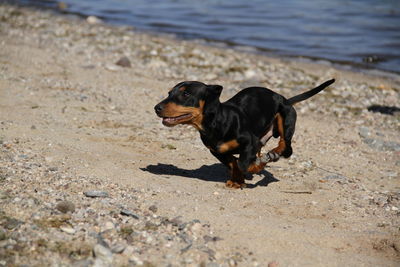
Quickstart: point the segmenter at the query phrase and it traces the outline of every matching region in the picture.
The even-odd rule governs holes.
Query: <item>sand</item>
[[[2,4],[0,12],[0,266],[32,265],[77,266],[171,266],[268,266],[352,266],[398,266],[400,258],[400,183],[399,179],[400,159],[399,112],[392,115],[371,112],[366,109],[372,105],[399,106],[400,78],[394,74],[354,72],[328,64],[318,64],[264,56],[225,48],[207,46],[203,42],[177,40],[170,36],[154,35],[137,31],[129,27],[116,27],[79,18]],[[298,118],[296,133],[293,142],[294,154],[290,159],[268,164],[264,172],[246,181],[248,187],[242,190],[227,189],[224,184],[228,177],[227,171],[202,144],[195,129],[188,126],[164,127],[153,111],[153,106],[166,96],[169,88],[183,80],[196,80],[224,86],[222,100],[227,99],[246,86],[255,85],[268,87],[288,97],[308,89],[332,77],[338,81],[326,91],[297,106]],[[108,197],[88,197],[83,194],[91,189],[106,192]],[[121,57],[128,57],[131,67],[125,67],[115,64]],[[121,210],[129,210],[133,215],[121,214]],[[268,147],[274,146],[277,140],[270,140]]]

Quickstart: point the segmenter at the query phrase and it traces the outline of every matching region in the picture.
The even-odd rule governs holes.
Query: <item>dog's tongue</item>
[[[162,122],[165,123],[169,123],[173,122],[177,120],[177,118],[167,117],[166,117],[162,119]]]
[[[192,116],[189,114],[185,114],[177,117],[164,117],[162,121],[164,123],[172,123],[184,118]]]

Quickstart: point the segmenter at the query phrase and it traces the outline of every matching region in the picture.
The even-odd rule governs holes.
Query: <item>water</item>
[[[289,56],[299,56],[316,59],[326,59],[333,62],[348,64],[362,68],[373,68],[400,73],[400,0],[282,0],[278,1],[254,0],[205,0],[199,1],[179,0],[61,0],[69,6],[66,11],[83,15],[95,15],[106,21],[117,24],[131,25],[140,29],[157,32],[173,33],[182,38],[189,38],[219,41],[230,45],[249,46],[270,54]],[[30,0],[21,0],[20,3],[50,7],[57,7],[57,1],[43,0],[38,1]]]

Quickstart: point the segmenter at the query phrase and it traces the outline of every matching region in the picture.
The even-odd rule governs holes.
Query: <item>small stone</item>
[[[137,219],[141,218],[136,214],[130,211],[131,210],[124,209],[120,211],[120,214],[123,215],[132,217],[136,219]]]
[[[174,218],[170,221],[172,224],[172,225],[177,226],[182,224],[183,223],[182,218],[181,216],[178,216]]]
[[[367,127],[361,126],[363,127],[359,127],[359,135],[363,138],[368,138],[371,134],[371,132],[369,128]]]
[[[272,262],[268,263],[268,267],[278,267],[279,266],[278,262],[274,261],[270,261]]]
[[[94,266],[112,266],[113,256],[112,252],[107,248],[99,244],[96,244],[93,249],[94,256],[96,257],[95,261]]]
[[[48,170],[49,171],[53,172],[58,171],[58,168],[56,167],[49,167]]]
[[[338,174],[333,174],[335,175],[330,175],[326,176],[321,179],[322,180],[326,181],[327,180],[346,180],[346,177],[343,176]]]
[[[109,196],[108,192],[95,190],[90,190],[92,191],[88,191],[84,192],[84,195],[87,197],[95,198],[98,197],[107,197]]]
[[[206,236],[203,236],[204,241],[207,242],[214,242],[222,240],[222,238],[218,237],[213,237],[208,235],[204,235]]]
[[[250,69],[246,71],[245,72],[244,74],[245,78],[249,79],[255,76],[256,76],[256,72],[254,70],[250,70]]]
[[[117,71],[121,69],[121,67],[116,65],[106,65],[105,68],[106,70],[113,71]]]
[[[117,244],[116,244],[111,247],[111,251],[116,254],[124,253],[122,252],[125,250],[126,246],[120,243],[119,243]]]
[[[63,213],[67,213],[69,212],[73,213],[75,210],[75,204],[70,201],[62,201],[57,204],[56,209]]]
[[[0,241],[5,240],[7,237],[6,232],[4,230],[0,229]]]
[[[72,234],[71,235],[76,233],[76,230],[69,226],[60,226],[60,230],[61,230],[66,233],[68,234]]]
[[[0,199],[6,199],[10,198],[10,194],[9,196],[8,192],[4,191],[0,191]]]
[[[146,222],[144,229],[148,231],[157,231],[158,229],[158,225],[154,223],[150,222]]]
[[[102,23],[102,20],[98,18],[95,16],[88,16],[86,20],[89,24],[98,24]]]
[[[114,223],[110,221],[108,221],[103,225],[102,230],[102,232],[114,229],[115,227]]]
[[[33,130],[37,129],[35,125],[32,125],[31,128]]]
[[[125,55],[124,57],[122,57],[114,64],[118,65],[122,67],[126,67],[130,68],[131,67],[131,63],[129,59],[129,57],[128,59]]]
[[[8,217],[3,224],[4,227],[9,230],[12,230],[16,228],[20,225],[24,223],[23,222],[14,218],[10,218]]]
[[[202,225],[199,223],[194,223],[191,227],[190,229],[194,235],[198,235],[201,231],[202,229]]]
[[[129,245],[127,246],[126,247],[122,253],[124,256],[128,256],[128,257],[134,254],[135,252],[135,247]]]
[[[75,267],[89,267],[93,266],[93,261],[89,259],[81,259],[83,260],[79,260],[72,262],[72,264],[71,265]]]
[[[142,266],[144,263],[141,259],[134,255],[130,255],[129,260],[129,262],[133,263],[135,265]]]
[[[153,212],[154,213],[155,213],[159,210],[158,209],[156,205],[151,205],[149,208],[149,210]]]

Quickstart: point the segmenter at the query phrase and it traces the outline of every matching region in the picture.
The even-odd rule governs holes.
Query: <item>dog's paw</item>
[[[265,164],[271,161],[269,155],[267,154],[262,154],[261,156],[256,158],[255,164],[258,165]]]
[[[275,162],[279,160],[280,156],[279,154],[273,151],[270,151],[266,154],[269,159],[269,162]]]
[[[226,183],[226,187],[236,189],[241,189],[246,187],[246,184],[244,183],[240,183],[230,180],[229,179]]]

